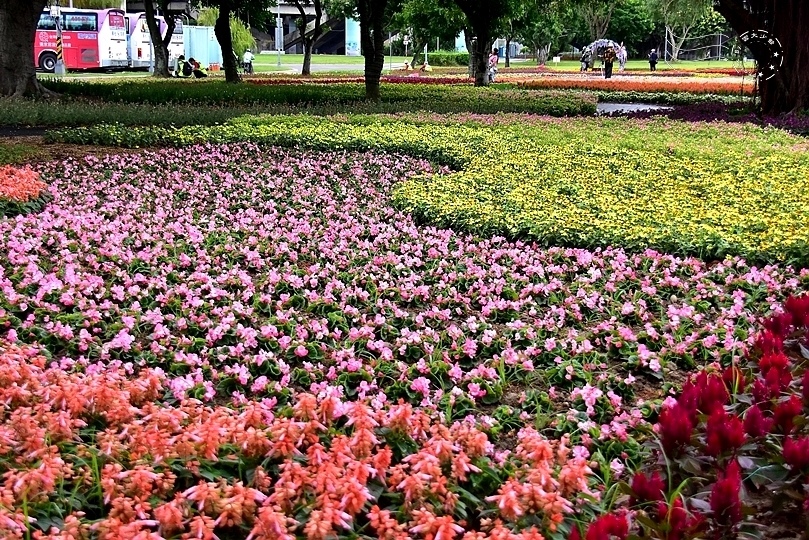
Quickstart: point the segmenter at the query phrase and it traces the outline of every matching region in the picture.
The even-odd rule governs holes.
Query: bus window
[[[54,18],[50,14],[42,13],[37,25],[37,30],[56,30],[56,23]]]
[[[178,19],[175,24],[175,28],[174,29],[173,34],[183,34],[183,25],[182,21]]]
[[[86,14],[66,13],[64,16],[64,26],[66,31],[97,31],[98,29],[97,14]]]

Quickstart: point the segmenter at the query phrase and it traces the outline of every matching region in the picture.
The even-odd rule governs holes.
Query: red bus
[[[63,57],[66,69],[72,70],[106,68],[126,68],[128,64],[127,47],[127,31],[124,11],[119,9],[90,10],[63,8],[61,14]],[[35,36],[34,59],[39,68],[47,72],[53,72],[57,62],[56,49],[57,34],[56,22],[47,9],[40,16]]]

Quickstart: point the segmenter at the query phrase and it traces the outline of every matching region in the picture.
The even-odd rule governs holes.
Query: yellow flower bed
[[[734,126],[694,125],[681,123],[581,120],[568,122],[480,131],[479,149],[462,172],[430,178],[413,179],[399,185],[394,194],[395,203],[429,222],[481,232],[534,239],[546,245],[599,246],[616,245],[634,249],[655,248],[677,253],[711,257],[738,254],[757,260],[809,263],[809,153],[799,145],[799,139],[782,132]]]

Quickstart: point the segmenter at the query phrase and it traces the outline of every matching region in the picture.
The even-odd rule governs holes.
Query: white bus
[[[149,68],[152,62],[152,48],[151,37],[148,27],[145,13],[132,13],[126,15],[129,66],[133,68]],[[179,55],[184,54],[183,31],[182,21],[178,19],[168,46],[170,68],[174,68]],[[161,36],[165,37],[168,26],[162,16],[156,16],[160,26]]]

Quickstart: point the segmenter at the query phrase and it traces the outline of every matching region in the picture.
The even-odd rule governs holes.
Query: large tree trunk
[[[474,86],[488,86],[489,82],[488,71],[488,54],[491,50],[491,46],[493,42],[487,31],[477,31],[476,34],[477,39],[474,43],[474,57],[475,69]]]
[[[779,58],[773,58],[772,51],[765,40],[749,43],[749,48],[756,59],[761,72],[765,74],[759,82],[762,112],[768,114],[796,113],[809,108],[809,40],[806,32],[809,27],[809,3],[805,0],[779,0],[774,7],[771,2],[760,0],[718,0],[716,8],[737,32],[742,33],[757,30],[766,30],[781,42],[784,63],[778,69]],[[769,74],[767,69],[770,64],[778,68],[773,77],[766,79]]]
[[[237,83],[241,81],[237,69],[236,59],[234,55],[232,37],[230,27],[230,17],[233,5],[231,0],[220,0],[220,7],[219,14],[214,27],[214,31],[222,52],[226,82],[233,83]]]
[[[166,78],[171,77],[168,64],[168,48],[165,44],[161,35],[153,3],[147,0],[144,5],[146,20],[150,35],[152,46],[152,56],[154,64],[154,68],[153,77]],[[170,38],[170,32],[166,36]]]
[[[380,101],[380,79],[384,64],[384,35],[383,31],[385,10],[388,0],[359,0],[358,7],[360,22],[362,53],[365,59],[365,81],[366,99],[374,101]]]
[[[36,77],[36,69],[34,61],[34,43],[36,26],[43,8],[47,5],[47,0],[3,0],[0,4],[0,96],[39,96],[50,93],[38,83]]]

